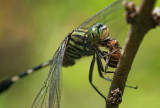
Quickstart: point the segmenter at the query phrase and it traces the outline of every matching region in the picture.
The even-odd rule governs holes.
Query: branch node
[[[130,70],[135,57],[141,43],[146,33],[153,28],[153,24],[155,24],[153,19],[154,19],[156,19],[159,23],[160,18],[159,17],[159,11],[156,10],[156,14],[153,15],[155,15],[154,18],[152,18],[152,11],[156,0],[142,0],[142,1],[139,7],[137,9],[134,4],[134,3],[125,2],[123,3],[125,7],[126,13],[126,21],[131,24],[130,29],[130,30],[124,46],[123,49],[122,55],[119,62],[116,72],[117,73],[121,75],[121,77],[118,77],[115,75],[111,84],[110,90],[108,94],[108,97],[106,101],[106,108],[118,108],[119,105],[122,101],[122,96],[124,92],[125,87],[128,76]]]
[[[126,22],[129,23],[134,22],[135,17],[137,16],[137,12],[136,7],[134,3],[135,2],[131,2],[125,1],[123,3],[124,6],[126,11],[125,10]]]
[[[123,94],[121,90],[118,88],[116,89],[111,90],[111,95],[108,99],[108,102],[111,104],[115,105],[116,104],[120,104],[122,101],[122,94]]]
[[[154,21],[155,22],[154,27],[157,25],[159,25],[160,27],[160,8],[158,7],[156,7],[152,12],[152,17]]]

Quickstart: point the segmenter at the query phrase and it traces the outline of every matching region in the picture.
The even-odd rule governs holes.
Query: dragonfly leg
[[[116,75],[120,75],[116,73],[117,72],[111,71],[107,71],[108,67],[108,65],[110,58],[110,54],[112,53],[109,53],[105,56],[107,56],[105,62],[106,60],[105,71],[103,72],[108,73],[114,73]]]
[[[97,57],[97,63],[99,75],[100,77],[108,81],[112,82],[113,80],[104,76],[102,72],[101,65],[102,64],[100,59],[101,58]],[[137,86],[135,86],[125,85],[125,87],[136,89],[139,87]]]
[[[95,61],[95,54],[93,54],[93,58],[90,66],[89,77],[89,81],[92,86],[98,93],[100,95],[106,100],[106,98],[97,88],[92,82],[93,74],[94,65]]]
[[[97,53],[97,60],[98,70],[100,70],[104,72],[105,71],[101,60],[101,55],[100,57]]]
[[[108,62],[106,60],[105,72],[106,73],[114,73],[116,75],[120,76],[120,75],[113,71],[107,71],[108,66]]]
[[[107,71],[109,61],[110,57],[110,54],[113,54],[110,52],[104,52],[106,51],[101,52],[98,48],[95,48],[95,49],[97,56],[97,61],[99,64],[99,66],[97,67],[101,68],[102,71],[106,73],[115,73],[113,74],[118,75],[116,72],[112,71]],[[101,58],[104,58],[106,62],[105,69],[106,70],[104,70],[101,60]]]
[[[113,80],[104,76],[102,72],[104,72],[104,68],[103,68],[102,62],[99,56],[97,55],[97,66],[98,66],[98,72],[99,72],[99,75],[102,78],[106,80],[112,82]],[[106,71],[108,67],[108,62],[106,61],[105,71],[106,73],[113,73],[117,75],[118,75],[116,72]],[[136,89],[138,88],[138,86],[130,86],[130,85],[125,85],[125,87]],[[106,60],[107,60],[107,59]],[[109,59],[108,59],[109,60]]]
[[[99,59],[101,58],[97,56],[97,64],[98,68],[99,76],[104,79],[111,82],[112,80],[112,79],[105,77],[102,72],[104,72],[103,66],[101,60]]]

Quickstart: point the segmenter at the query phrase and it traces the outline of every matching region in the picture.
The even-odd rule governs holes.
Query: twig
[[[124,46],[123,49],[122,55],[117,69],[116,70],[117,74],[120,76],[114,75],[113,79],[108,96],[108,98],[106,101],[106,108],[117,108],[121,101],[128,75],[132,65],[134,59],[140,45],[145,35],[150,29],[154,27],[155,22],[153,19],[151,14],[156,0],[142,0],[140,5],[138,9],[135,9],[134,5],[130,5],[127,1],[125,4],[126,9],[127,13],[127,21],[131,24],[130,27],[129,33]],[[131,7],[126,7],[129,6]]]

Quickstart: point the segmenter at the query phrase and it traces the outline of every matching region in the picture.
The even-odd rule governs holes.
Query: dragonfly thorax
[[[106,25],[99,23],[96,24],[92,26],[88,29],[88,37],[89,41],[95,44],[99,42],[100,41],[104,41],[109,35],[109,29]]]

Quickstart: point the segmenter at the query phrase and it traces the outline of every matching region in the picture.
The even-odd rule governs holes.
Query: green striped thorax
[[[104,41],[106,38],[107,40],[107,38],[109,35],[109,28],[105,25],[101,23],[98,23],[92,26],[88,29],[88,37],[89,41],[95,44],[99,42],[100,41]]]

